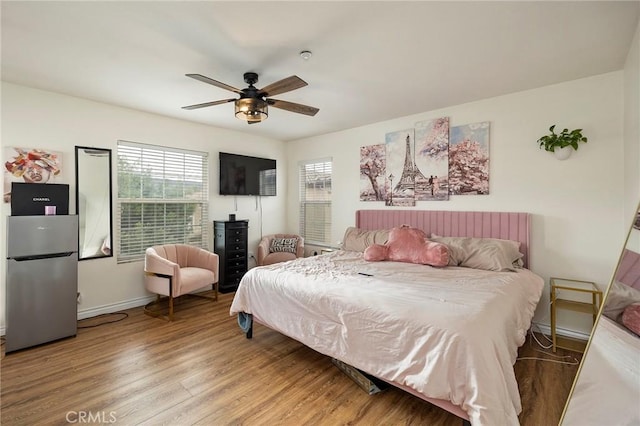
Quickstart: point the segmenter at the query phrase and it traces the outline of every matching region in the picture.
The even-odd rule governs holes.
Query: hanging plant
[[[561,133],[557,134],[554,131],[556,125],[552,125],[549,129],[551,133],[542,137],[537,141],[540,149],[544,148],[547,151],[554,152],[556,148],[564,148],[569,146],[578,151],[579,143],[582,142],[587,143],[587,138],[582,135],[582,129],[577,129],[570,131],[567,128],[563,129]]]

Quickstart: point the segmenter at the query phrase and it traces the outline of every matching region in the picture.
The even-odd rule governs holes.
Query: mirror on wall
[[[75,146],[76,172],[76,211],[79,221],[79,260],[112,257],[112,212],[111,169],[111,149]]]
[[[635,212],[633,221],[606,295],[604,303],[585,353],[565,409],[561,422],[562,426],[581,426],[610,424],[623,425],[640,425],[640,410],[638,404],[640,400],[640,204]]]

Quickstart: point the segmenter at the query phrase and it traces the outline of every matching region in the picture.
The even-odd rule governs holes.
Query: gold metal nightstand
[[[557,310],[562,309],[577,312],[591,314],[593,319],[594,325],[602,300],[602,293],[593,282],[553,277],[550,278],[551,298],[551,332],[552,336],[553,352],[556,352],[557,347],[574,351],[583,352],[586,346],[586,342],[580,340],[562,336],[557,336],[556,330]],[[572,292],[574,297],[568,298]]]

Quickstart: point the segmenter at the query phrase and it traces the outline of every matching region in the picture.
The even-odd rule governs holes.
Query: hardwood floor
[[[245,339],[229,309],[233,294],[222,294],[219,302],[188,298],[177,306],[175,322],[171,323],[142,314],[142,307],[125,311],[129,316],[121,322],[80,329],[76,337],[9,354],[1,360],[1,425],[59,425],[71,423],[134,425],[222,425],[233,424],[256,425],[341,425],[345,424],[382,425],[410,424],[421,425],[461,425],[460,419],[401,390],[391,388],[370,397],[331,363],[330,359],[264,326],[256,325],[252,341]],[[523,404],[521,425],[557,425],[577,367],[523,359],[515,365]],[[520,350],[520,356],[546,357],[527,342]],[[98,317],[80,322],[80,326],[91,326],[113,318]]]

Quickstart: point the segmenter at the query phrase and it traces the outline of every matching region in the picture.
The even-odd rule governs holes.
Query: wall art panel
[[[62,168],[62,153],[58,152],[34,148],[14,147],[7,147],[4,152],[5,168],[5,173],[3,193],[3,198],[5,203],[10,203],[11,182],[39,183],[56,182]]]
[[[416,147],[415,152],[415,197],[417,201],[441,201],[449,199],[448,182],[448,172],[449,162],[448,158],[449,148],[449,117],[445,117],[416,123],[415,134]]]
[[[384,201],[386,198],[385,173],[386,169],[386,148],[385,144],[379,144],[360,147],[360,201]]]
[[[489,136],[490,122],[481,122],[452,127],[450,134],[449,159],[449,193],[456,195],[489,195]]]
[[[387,167],[385,173],[386,185],[389,189],[388,195],[385,201],[386,205],[395,206],[415,206],[415,179],[416,169],[414,160],[415,156],[414,129],[408,129],[385,134],[385,138]]]

